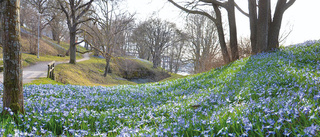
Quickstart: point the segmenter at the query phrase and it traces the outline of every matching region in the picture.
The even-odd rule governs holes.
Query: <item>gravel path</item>
[[[29,83],[34,80],[37,79],[44,77],[47,77],[48,62],[49,64],[51,61],[47,62],[38,62],[37,64],[23,68],[23,83]],[[78,59],[77,62],[85,61],[90,59],[90,57],[89,53],[85,53],[87,54],[84,54],[82,59]],[[3,72],[1,72],[0,75],[0,82],[3,83]],[[63,61],[65,62],[56,62],[55,65],[61,64],[62,63],[68,63],[68,61]]]

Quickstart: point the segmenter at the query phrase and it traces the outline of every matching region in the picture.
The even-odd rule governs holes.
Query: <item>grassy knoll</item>
[[[40,39],[40,47],[39,51],[40,55],[40,58],[37,58],[37,55],[29,54],[27,53],[30,53],[30,44],[34,49],[35,51],[33,52],[36,52],[37,43],[37,39],[33,36],[30,37],[30,35],[23,33],[21,35],[22,55],[22,63],[23,67],[27,67],[27,66],[35,64],[36,62],[47,61],[66,61],[70,59],[70,57],[59,57],[56,55],[61,54],[65,54],[66,50],[69,45],[67,43],[63,42],[61,42],[63,46],[65,49],[58,48],[50,43],[47,42],[42,39],[45,39],[54,43],[58,43],[44,36],[42,37],[44,38]],[[0,57],[2,57],[3,56],[2,49],[1,47],[0,49]],[[82,58],[81,54],[77,54],[77,59],[78,59]],[[86,50],[82,47],[78,47],[81,51],[85,51]],[[0,65],[3,65],[3,60],[0,60]]]
[[[56,67],[56,80],[61,83],[67,84],[78,85],[87,85],[91,86],[98,85],[109,86],[131,84],[137,84],[128,80],[136,78],[150,78],[151,80],[158,81],[164,78],[163,75],[171,76],[163,72],[165,71],[157,67],[156,69],[152,68],[152,64],[149,62],[136,59],[121,57],[116,57],[111,60],[110,65],[111,73],[108,74],[107,77],[103,77],[105,66],[105,60],[98,58],[91,58],[90,60],[77,63],[76,65],[68,64],[61,64]]]
[[[26,115],[18,115],[15,120],[1,115],[0,120],[1,127],[0,134],[4,136],[20,136],[24,135],[33,136],[131,136],[319,136],[320,128],[320,46],[319,41],[309,41],[304,43],[280,49],[279,51],[270,53],[263,53],[239,60],[225,66],[203,73],[180,79],[148,84],[115,86],[111,87],[64,85],[30,85],[24,87],[24,94]],[[81,71],[78,75],[84,75]]]

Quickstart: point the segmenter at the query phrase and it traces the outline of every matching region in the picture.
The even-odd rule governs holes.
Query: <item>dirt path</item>
[[[48,77],[47,76],[48,63],[52,62],[50,61],[51,62],[38,62],[37,64],[23,68],[23,83],[29,83],[34,80],[37,79],[44,77]],[[78,59],[77,62],[85,61],[90,59],[90,57],[89,53],[85,53],[87,54],[84,54],[82,59]],[[3,83],[3,72],[1,72],[0,75],[0,82]],[[68,61],[63,61],[65,62],[56,62],[55,65],[63,63],[68,63]]]

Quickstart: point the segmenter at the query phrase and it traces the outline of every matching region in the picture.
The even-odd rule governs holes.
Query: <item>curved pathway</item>
[[[34,80],[37,79],[45,77],[47,77],[48,63],[52,62],[50,61],[48,62],[39,62],[34,65],[33,65],[23,68],[23,83],[29,83]],[[87,54],[84,54],[82,59],[78,59],[77,62],[85,61],[90,59],[90,57],[89,53],[85,53]],[[3,72],[1,72],[0,75],[0,83],[3,83]],[[68,63],[68,61],[63,61],[65,62],[56,62],[55,65],[61,64],[64,63]]]

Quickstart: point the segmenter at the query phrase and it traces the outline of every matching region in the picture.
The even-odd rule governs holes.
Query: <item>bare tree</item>
[[[41,36],[43,29],[45,29],[49,24],[51,22],[53,18],[50,18],[49,13],[49,8],[50,10],[49,2],[51,1],[47,0],[26,0],[27,4],[28,2],[30,7],[31,6],[34,10],[35,9],[37,13],[32,16],[35,16],[39,18],[36,20],[40,22],[39,27],[39,32],[40,34],[39,36],[41,39],[42,35]]]
[[[182,63],[182,59],[184,51],[188,43],[188,35],[187,33],[177,29],[175,33],[174,34],[173,40],[171,41],[172,45],[166,50],[169,50],[170,57],[169,66],[169,71],[171,72],[178,73],[179,68]]]
[[[64,35],[68,28],[66,24],[66,19],[63,12],[59,11],[60,10],[54,7],[59,7],[59,3],[56,1],[51,1],[48,3],[50,8],[48,9],[47,20],[48,20],[52,35],[52,38],[53,40],[58,42],[58,44],[60,43],[61,39]]]
[[[3,53],[4,71],[4,78],[3,101],[3,112],[9,112],[6,108],[10,108],[12,112],[16,113],[21,112],[19,113],[24,113],[23,91],[22,82],[22,68],[21,57],[22,51],[21,53],[20,34],[20,23],[19,14],[20,4],[20,0],[14,0],[16,1],[8,0],[0,0],[2,15],[2,25],[1,27],[5,33],[2,34]]]
[[[59,5],[59,9],[65,14],[69,31],[70,37],[70,47],[67,53],[71,52],[70,53],[70,59],[69,63],[74,64],[76,63],[76,45],[83,42],[84,41],[76,42],[76,35],[80,32],[79,25],[90,20],[93,20],[90,18],[84,18],[84,16],[89,10],[94,0],[89,0],[88,2],[84,2],[84,0],[58,0]]]
[[[290,7],[294,4],[295,0],[278,0],[275,9],[273,17],[271,14],[271,7],[270,0],[261,1],[260,0],[258,4],[259,12],[257,12],[257,4],[256,0],[248,0],[249,14],[242,12],[243,13],[248,16],[250,21],[251,41],[252,53],[255,54],[268,51],[279,48],[279,35],[283,16],[284,12]],[[239,7],[240,11],[243,11]]]
[[[169,46],[170,46],[170,42],[176,29],[176,28],[175,24],[166,21],[162,21],[159,19],[150,19],[146,21],[139,24],[135,30],[135,34],[139,34],[139,39],[136,41],[143,41],[144,45],[148,47],[150,52],[152,56],[153,67],[156,68],[160,66],[161,62],[161,56],[164,50]]]
[[[106,59],[106,63],[104,75],[106,77],[110,69],[110,60],[113,55],[114,52],[125,44],[126,35],[126,31],[132,27],[130,24],[134,21],[133,16],[134,15],[128,15],[127,13],[120,11],[120,13],[117,13],[116,9],[118,1],[102,0],[98,4],[100,15],[95,17],[95,21],[92,25],[87,25],[90,30],[88,31],[94,38],[92,44],[91,44],[94,49],[98,52]],[[117,53],[120,54],[122,53]]]
[[[225,39],[223,26],[221,12],[219,8],[221,5],[225,5],[224,8],[226,5],[230,6],[230,3],[223,3],[219,1],[213,0],[206,0],[192,1],[187,3],[186,5],[187,7],[191,7],[191,9],[189,9],[180,5],[172,0],[167,0],[177,7],[182,10],[188,13],[195,14],[199,14],[207,17],[211,20],[213,21],[217,28],[219,39],[220,46],[222,53],[223,59],[226,64],[232,61],[230,58],[227,48]],[[208,6],[212,6],[214,10],[215,14],[215,16],[201,9],[197,8],[198,7],[202,5]],[[233,26],[230,30],[230,39],[232,36],[232,40],[236,40],[236,37],[234,37],[236,31],[234,30],[236,27],[234,23],[232,22],[231,26]],[[238,52],[235,49],[237,48],[231,48],[235,51],[233,52]],[[236,53],[235,53],[233,57],[235,58],[237,57]],[[233,15],[232,11],[229,12]],[[233,42],[234,45],[237,42]],[[233,8],[235,7],[231,7],[230,9]],[[202,4],[200,3],[201,1],[202,3]],[[233,5],[232,3],[231,6]]]
[[[186,30],[188,31],[190,43],[191,53],[194,55],[191,57],[194,64],[194,71],[195,73],[199,73],[207,70],[212,68],[213,59],[218,55],[219,48],[217,47],[218,42],[216,26],[207,18],[203,16],[199,15],[192,15],[188,17],[187,22]]]
[[[38,28],[39,22],[38,13],[29,2],[30,1],[22,1],[22,3],[20,5],[22,6],[20,12],[21,17],[20,20],[22,24],[19,25],[24,26],[25,30],[26,31],[21,31],[23,32],[23,36],[26,36],[28,41],[29,47],[29,53],[31,54],[35,54],[37,53],[36,48],[37,50],[37,41],[38,37],[37,36],[38,32]]]
[[[149,60],[150,62],[151,57],[151,53],[149,48],[148,47],[148,43],[146,39],[145,41],[145,37],[141,37],[140,32],[144,30],[141,30],[144,28],[140,27],[135,29],[134,28],[133,34],[131,36],[131,42],[135,47],[135,49],[137,53],[139,58]]]

